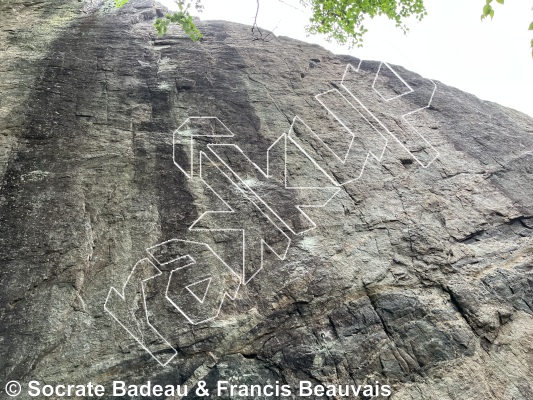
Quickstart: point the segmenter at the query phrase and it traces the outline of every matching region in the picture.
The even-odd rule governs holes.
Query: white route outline
[[[372,150],[368,151],[375,157],[377,161],[381,161],[386,149],[388,143],[388,139],[359,111],[338,89],[332,89],[320,94],[315,96],[316,100],[349,132],[352,136],[352,139],[349,146],[345,156],[342,160],[324,141],[323,143],[334,156],[340,161],[344,164],[347,160],[354,141],[356,136],[356,134],[349,129],[345,124],[324,102],[320,100],[320,97],[328,93],[333,92],[338,93],[359,115],[361,117],[385,140],[385,144],[380,155],[373,154]],[[315,134],[321,141],[321,139],[315,132]],[[341,186],[346,183],[342,183]],[[364,169],[364,164],[362,168]],[[311,131],[313,130],[309,128]]]
[[[207,143],[206,147],[210,152],[245,188],[241,187],[224,171],[215,164],[203,150],[194,155],[195,137],[234,138],[235,134],[217,117],[189,117],[173,132],[173,162],[188,179],[195,178],[195,163],[199,164],[199,178],[229,210],[219,211],[205,211],[188,227],[188,231],[242,231],[242,276],[238,274],[206,243],[176,239],[167,240],[145,250],[160,265],[165,265],[180,259],[189,258],[190,262],[170,271],[164,297],[193,325],[213,320],[218,316],[226,298],[235,300],[241,285],[249,283],[263,267],[265,245],[281,260],[285,260],[292,241],[290,237],[282,231],[282,227],[289,229],[292,234],[300,235],[313,229],[317,226],[305,212],[304,208],[323,208],[342,190],[342,186],[361,177],[371,156],[380,162],[384,155],[389,141],[372,122],[355,107],[342,92],[334,88],[314,97],[352,136],[345,158],[340,157],[298,116],[294,117],[288,133],[284,133],[273,142],[266,152],[267,162],[265,171],[249,158],[240,147],[232,143]],[[190,254],[183,255],[161,263],[152,252],[156,248],[176,241],[186,243],[192,243],[204,246],[230,270],[238,280],[233,296],[225,290],[215,316],[195,323],[168,295],[173,274],[183,268],[189,267],[196,262]],[[161,366],[165,366],[177,355],[177,351],[157,330],[149,321],[145,290],[145,283],[162,275],[162,271],[147,257],[136,263],[122,288],[122,293],[111,286],[103,307]],[[211,187],[202,174],[204,159],[225,176],[244,198],[251,202],[272,225],[287,240],[283,253],[278,253],[262,238],[260,244],[261,263],[252,276],[246,279],[246,229],[222,228],[209,229],[195,227],[205,215],[217,213],[236,213],[234,209]],[[271,152],[280,140],[284,141],[283,189],[332,191],[331,195],[320,204],[298,204],[294,206],[312,226],[297,234],[261,196],[254,191],[250,183],[236,173],[216,151],[216,147],[231,146],[237,149],[254,170],[267,179],[272,178],[270,158]],[[342,97],[385,141],[381,153],[377,154],[369,150],[357,176],[341,184],[332,174],[327,172],[293,137],[295,123],[301,123],[344,166],[357,136],[320,98],[330,92],[334,92]],[[141,280],[141,289],[143,298],[144,314],[148,325],[159,338],[173,350],[174,354],[163,364],[120,320],[108,307],[108,302],[113,291],[122,301],[126,301],[126,289],[141,262],[146,261],[155,268],[157,274]],[[318,187],[288,186],[287,145],[289,140],[332,184]],[[381,62],[372,84],[372,89],[386,102],[390,102],[415,91],[388,63]],[[341,80],[341,86],[357,103],[423,167],[427,168],[440,155],[438,151],[405,117],[430,107],[437,88],[436,82],[428,78],[433,85],[433,90],[427,105],[401,115],[404,121],[436,155],[425,166],[349,89],[344,83],[350,70],[356,73],[360,72],[362,59],[356,68],[348,63]],[[385,98],[375,86],[383,65],[389,69],[409,90],[391,98]],[[194,134],[182,128],[195,119],[211,119],[222,126],[222,134]],[[211,285],[212,276],[200,280],[185,287],[199,303],[203,304]],[[189,149],[190,153],[190,172],[176,160],[176,144],[186,137],[190,137]],[[189,287],[209,280],[204,296],[201,300]],[[261,202],[278,221],[277,225],[255,202]]]
[[[255,169],[266,178],[272,178],[273,176],[269,174],[270,170],[270,152],[275,145],[282,139],[284,139],[284,154],[286,162],[287,150],[286,134],[282,134],[267,150],[267,171],[266,173],[243,152],[239,147],[234,144],[208,144],[207,146],[217,158],[238,179],[242,184],[246,185],[247,189],[255,196],[255,200],[260,202],[288,229],[295,235],[300,235],[311,230],[316,228],[316,224],[301,208],[321,208],[326,206],[332,198],[333,198],[339,193],[340,189],[333,187],[307,187],[303,186],[299,187],[295,187],[287,185],[287,163],[284,164],[284,189],[294,190],[301,189],[328,191],[335,191],[321,204],[312,204],[308,205],[304,204],[293,206],[298,209],[304,218],[311,224],[311,228],[305,230],[297,233],[293,229],[260,195],[256,193],[246,180],[236,173],[213,149],[213,147],[222,146],[231,146],[236,148]],[[250,199],[253,203],[254,199]]]
[[[144,283],[149,280],[161,275],[162,273],[147,257],[138,261],[134,266],[122,288],[122,294],[113,287],[111,287],[104,303],[104,310],[110,314],[141,346],[145,350],[162,366],[166,366],[177,354],[177,350],[165,339],[149,321],[148,313],[146,303],[146,298],[144,288]],[[141,287],[144,309],[144,313],[146,317],[146,322],[150,327],[168,346],[175,353],[163,364],[154,354],[139,338],[128,329],[112,311],[108,309],[107,305],[112,292],[116,293],[123,301],[126,301],[126,295],[125,291],[127,286],[135,272],[136,269],[140,263],[145,261],[149,262],[158,272],[157,274],[149,278],[141,280]]]
[[[369,162],[370,157],[374,157],[379,161],[382,159],[377,159],[378,158],[369,151],[358,175],[352,179],[349,180],[342,183],[339,183],[331,174],[327,172],[311,157],[308,154],[290,135],[290,132],[288,137],[291,142],[301,150],[313,163],[315,167],[323,171],[326,175],[330,181],[341,187],[345,185],[360,179],[368,162]],[[316,137],[320,139],[318,135],[302,120],[297,116],[293,119],[293,123],[291,126],[291,132],[293,129],[293,125],[297,120],[301,123]],[[324,144],[329,150],[329,147],[324,143]],[[331,199],[325,204],[326,206]]]
[[[163,242],[160,245],[176,241],[201,245],[206,247],[239,281],[239,282],[234,292],[233,296],[225,290],[215,315],[200,321],[195,322],[188,316],[186,312],[175,303],[169,295],[170,283],[171,285],[173,273],[180,271],[179,270],[190,266],[196,264],[196,260],[189,254],[175,258],[164,263],[163,265],[171,263],[183,258],[189,258],[191,262],[176,268],[171,271],[170,274],[165,292],[165,297],[192,325],[196,325],[215,319],[219,315],[225,299],[227,297],[232,300],[235,300],[242,282],[241,278],[208,244],[200,242],[175,239],[171,239],[171,240]],[[198,301],[198,297],[187,288]],[[198,283],[205,280],[205,279],[195,282]],[[149,248],[152,249],[159,245]],[[199,302],[203,304],[203,300]],[[212,279],[210,277],[206,279]]]
[[[232,179],[209,158],[204,152],[200,152],[200,158],[202,161],[202,156],[204,157],[229,180],[236,190],[240,192],[242,196],[251,202],[259,211],[272,225],[273,229],[277,229],[279,233],[286,238],[287,244],[283,253],[279,254],[263,240],[261,240],[261,261],[260,266],[252,276],[248,279],[246,279],[245,271],[246,265],[246,248],[245,244],[246,238],[246,233],[244,229],[224,228],[215,229],[197,228],[194,226],[201,221],[204,215],[222,213],[235,213],[236,211],[214,190],[204,178],[202,173],[203,169],[203,163],[200,161],[200,179],[229,210],[217,211],[206,211],[199,216],[188,228],[189,231],[237,231],[242,232],[242,246],[243,250],[242,267],[242,276],[241,281],[245,286],[261,270],[263,269],[263,260],[264,250],[263,246],[265,245],[281,260],[285,260],[292,241],[272,220],[269,216],[262,211],[252,199],[248,196],[244,190],[234,183]]]
[[[374,79],[372,86],[372,88],[381,98],[387,102],[391,101],[410,93],[414,92],[414,91],[411,87],[388,63],[382,62],[381,62],[377,72]],[[379,76],[379,74],[383,65],[384,65],[403,83],[409,90],[405,92],[390,98],[385,98],[375,87],[376,82]]]
[[[411,152],[381,121],[366,107],[364,103],[353,94],[345,84],[345,79],[350,69],[356,73],[360,72],[361,65],[363,61],[361,59],[356,70],[351,64],[347,64],[341,81],[341,85],[359,104],[362,107],[373,117],[376,122],[380,124],[383,129],[395,139],[397,143],[415,159],[419,165],[425,168],[429,167],[440,155],[439,151],[405,118],[408,116],[414,114],[422,110],[430,107],[437,89],[436,83],[432,80],[428,78],[425,78],[433,84],[433,89],[427,105],[406,113],[400,116],[405,123],[425,142],[425,144],[435,152],[435,156],[425,165],[420,161],[418,157]],[[385,99],[374,87],[378,76],[381,69],[381,65],[384,64],[412,90],[410,86],[405,82],[389,64],[381,62],[377,73],[376,74],[372,88],[383,99],[387,102],[389,102],[413,92],[415,91],[410,91],[394,97],[390,99]]]
[[[202,305],[204,302],[212,280],[212,277],[207,277],[209,278],[206,278],[191,284],[185,287]],[[202,299],[199,298],[191,289],[192,286],[196,286],[208,280],[207,287],[204,292]]]
[[[188,177],[186,178],[192,179],[194,175],[194,137],[211,137],[215,138],[226,137],[233,137],[235,136],[218,117],[202,116],[203,117],[192,116],[194,117],[189,117],[174,131],[173,136],[173,161],[176,166]],[[180,131],[182,127],[188,123],[191,119],[213,119],[219,122],[229,133],[225,135],[191,135],[186,132],[188,131]],[[184,137],[190,137],[190,151],[191,157],[190,174],[176,161],[176,149],[177,135]]]

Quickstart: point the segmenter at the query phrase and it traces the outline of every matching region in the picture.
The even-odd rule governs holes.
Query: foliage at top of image
[[[493,18],[495,14],[494,9],[493,9],[491,4],[493,0],[486,0],[486,3],[484,7],[483,6],[483,11],[481,16],[481,20],[483,20],[487,18],[488,17]],[[533,30],[533,21],[532,21],[529,26],[528,30]],[[504,0],[496,0],[496,2],[503,5],[504,4]],[[532,50],[532,58],[533,56],[533,38],[530,43]]]
[[[307,0],[301,0],[302,5],[311,8],[313,13],[310,23],[306,28],[310,34],[325,34],[328,39],[332,39],[341,44],[346,44],[350,46],[362,46],[364,34],[368,31],[363,24],[367,17],[385,16],[395,22],[396,26],[406,33],[408,29],[403,20],[413,16],[418,20],[422,20],[427,13],[422,0]]]
[[[201,0],[175,0],[179,10],[173,13],[167,13],[164,18],[157,18],[154,24],[158,36],[164,36],[168,30],[168,26],[172,23],[176,23],[180,25],[185,33],[194,41],[199,41],[203,36],[194,23],[193,18],[189,11],[193,3],[196,10],[201,12],[203,9],[203,5],[201,4]],[[120,8],[129,2],[129,0],[115,0],[115,4],[117,8]]]
[[[311,34],[324,34],[327,39],[336,41],[340,44],[346,44],[350,46],[362,46],[364,34],[369,31],[364,26],[365,17],[373,18],[377,16],[385,16],[394,22],[405,33],[409,32],[404,20],[413,17],[420,22],[427,14],[424,4],[424,0],[299,0],[303,6],[311,9],[313,14],[306,29]],[[174,0],[178,6],[179,11],[166,14],[164,18],[157,18],[154,25],[158,35],[162,36],[167,32],[169,24],[174,23],[179,24],[187,35],[194,41],[199,41],[203,36],[196,26],[189,11],[193,5],[197,11],[202,11],[203,7],[200,0]],[[493,0],[486,0],[481,17],[482,21],[488,17],[493,18],[495,14],[492,4]],[[114,0],[117,8],[124,6],[130,0]],[[504,0],[494,0],[500,4],[504,5]],[[528,29],[533,31],[533,21]],[[531,44],[533,58],[533,38]],[[258,9],[260,0],[256,0]]]

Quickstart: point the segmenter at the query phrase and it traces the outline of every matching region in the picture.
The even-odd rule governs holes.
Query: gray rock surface
[[[400,67],[373,62],[361,63],[353,57],[334,55],[320,47],[282,37],[257,37],[245,26],[223,22],[198,22],[205,39],[194,44],[176,26],[163,38],[157,38],[151,24],[162,8],[137,1],[118,11],[72,0],[31,2],[10,0],[0,3],[0,285],[0,387],[10,380],[79,384],[90,381],[103,384],[120,379],[131,383],[186,384],[192,387],[201,379],[215,386],[217,379],[246,384],[274,382],[296,386],[301,379],[320,384],[390,384],[393,399],[533,399],[533,119],[437,82],[434,97],[432,82]],[[163,262],[185,254],[182,248],[153,247],[172,239],[207,242],[224,262],[218,265],[205,247],[196,250],[206,276],[224,276],[211,289],[230,288],[256,273],[211,321],[200,322],[221,300],[211,297],[201,306],[183,299],[182,271],[200,271]],[[235,135],[194,141],[197,168],[200,148],[208,155],[202,177],[189,178],[174,165],[192,166],[186,134],[201,128],[215,134],[228,133],[217,120],[185,121],[197,116],[216,117]],[[283,133],[287,139],[287,180],[292,186],[327,187],[329,191],[283,188],[283,146],[272,147],[269,179],[250,169],[245,157],[231,146],[220,146],[214,154],[206,142],[235,144],[262,169],[267,167],[267,151]],[[244,279],[238,268],[242,251],[237,232],[188,229],[207,211],[224,210],[224,201],[238,212],[201,218],[196,228],[244,227],[254,241],[247,242]],[[328,102],[355,135],[354,153],[342,164],[352,138],[319,101]],[[322,202],[335,190],[339,192],[323,207],[306,211],[316,227],[294,206]],[[168,281],[169,297],[184,302],[180,313],[165,296]],[[398,97],[406,88],[391,71],[395,70],[414,92]],[[266,249],[261,270],[261,237],[274,249]],[[110,296],[111,287],[124,291],[125,299]],[[155,264],[162,275],[141,284],[154,275]],[[273,253],[287,248],[282,260]],[[428,106],[404,119],[401,115]],[[342,81],[348,63],[354,67]],[[349,93],[356,94],[371,115]],[[153,263],[136,264],[147,256]]]

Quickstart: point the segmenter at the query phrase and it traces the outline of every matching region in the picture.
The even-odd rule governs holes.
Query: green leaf
[[[154,26],[158,35],[158,36],[162,36],[167,32],[170,21],[169,20],[165,20],[161,18],[157,18],[155,22],[154,21]]]
[[[533,30],[533,22],[531,22],[531,24],[529,26],[528,30]]]
[[[306,28],[307,32],[313,34],[325,34],[328,40],[332,39],[341,44],[347,44],[351,47],[358,46],[362,43],[363,37],[366,31],[363,26],[366,19],[382,16],[386,17],[405,33],[408,31],[405,20],[412,17],[419,21],[427,14],[423,0],[300,0],[301,4],[311,9],[312,13],[310,23]]]
[[[122,7],[130,1],[128,0],[115,0],[115,4],[116,8],[120,8]]]
[[[504,0],[496,0],[498,3],[503,5],[504,4]]]
[[[158,35],[162,36],[166,34],[171,23],[175,23],[179,24],[185,33],[194,41],[199,41],[203,36],[195,25],[192,17],[189,13],[190,6],[194,3],[197,10],[201,11],[203,7],[201,4],[201,0],[175,0],[177,5],[179,6],[179,12],[168,13],[162,18],[157,18],[154,24],[154,26]],[[117,1],[125,1],[123,0],[114,0]]]

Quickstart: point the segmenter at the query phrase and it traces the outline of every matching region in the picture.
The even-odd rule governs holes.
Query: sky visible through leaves
[[[428,14],[422,22],[407,20],[410,32],[406,35],[385,17],[364,22],[369,32],[364,36],[364,47],[351,49],[334,43],[329,43],[319,36],[307,36],[305,30],[312,12],[302,7],[299,0],[261,0],[257,23],[260,27],[275,33],[322,45],[336,53],[350,54],[360,58],[386,61],[404,66],[425,76],[474,94],[481,98],[514,108],[533,116],[533,63],[530,46],[533,31],[527,31],[533,17],[532,2],[523,0],[507,0],[503,6],[492,1],[492,7],[495,11],[494,19],[480,20],[485,0],[426,0],[425,4]],[[256,0],[201,0],[205,10],[199,15],[202,20],[221,19],[252,25],[256,12]],[[172,8],[173,0],[162,0],[162,4]]]

